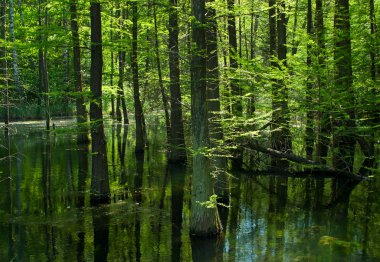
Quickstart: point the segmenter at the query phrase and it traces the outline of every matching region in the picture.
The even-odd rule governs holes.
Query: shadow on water
[[[161,145],[166,131],[153,124],[149,133],[150,147],[142,154],[135,154],[133,150],[133,126],[115,125],[112,130],[106,125],[110,189],[114,200],[109,204],[91,206],[90,195],[92,171],[90,167],[92,156],[89,145],[77,145],[75,134],[68,132],[49,134],[41,130],[31,128],[2,138],[0,170],[0,261],[119,261],[376,261],[380,259],[378,244],[380,233],[378,226],[380,213],[380,184],[376,181],[367,181],[357,184],[351,181],[328,178],[298,178],[274,176],[250,176],[234,173],[229,182],[230,187],[229,208],[218,207],[224,231],[218,238],[194,238],[189,235],[190,201],[190,182],[189,170],[186,166],[167,165],[165,148]]]

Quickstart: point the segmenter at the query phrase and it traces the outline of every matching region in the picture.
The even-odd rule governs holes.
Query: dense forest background
[[[1,0],[1,33],[0,74],[2,99],[1,116],[7,126],[11,121],[30,119],[45,119],[47,130],[54,126],[54,116],[77,116],[79,144],[88,141],[87,130],[91,130],[92,152],[105,152],[102,118],[110,118],[136,127],[135,152],[140,153],[148,146],[146,127],[153,116],[159,116],[167,130],[168,162],[185,163],[192,156],[194,192],[202,191],[202,196],[192,195],[195,202],[211,201],[214,193],[222,197],[228,195],[228,174],[225,169],[310,171],[310,167],[318,167],[317,171],[351,176],[355,174],[368,175],[377,168],[376,155],[379,125],[380,36],[379,31],[380,1],[338,0],[251,0],[223,1],[183,0],[111,1],[105,2],[91,1]],[[93,155],[93,170],[98,170],[99,176],[93,173],[92,192],[108,195],[110,185],[101,183],[108,174],[106,154]],[[192,232],[203,234],[219,231],[214,209],[206,209],[200,205],[193,205],[193,214],[199,214],[206,210],[214,225],[205,225],[192,217]],[[258,152],[269,154],[272,158],[264,158]]]

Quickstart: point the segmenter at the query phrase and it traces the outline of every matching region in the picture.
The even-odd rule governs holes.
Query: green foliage
[[[209,157],[216,154],[231,157],[231,152],[246,141],[256,139],[267,145],[273,132],[281,130],[286,126],[271,127],[272,116],[280,111],[272,108],[272,101],[287,101],[289,111],[283,113],[285,118],[289,120],[293,151],[296,155],[306,155],[305,132],[310,127],[314,135],[313,146],[315,150],[323,128],[331,129],[324,135],[329,146],[329,157],[340,151],[331,144],[337,136],[362,137],[368,140],[371,135],[378,133],[379,78],[379,29],[372,34],[370,27],[369,3],[356,0],[350,0],[350,11],[353,81],[352,89],[337,90],[335,83],[336,62],[334,56],[337,31],[334,27],[334,16],[336,12],[333,2],[323,2],[324,29],[323,33],[324,47],[320,47],[315,30],[310,36],[306,31],[307,17],[307,1],[285,0],[285,11],[287,18],[287,62],[270,56],[269,41],[268,2],[240,0],[235,3],[233,10],[229,10],[226,0],[207,1],[206,7],[215,8],[218,33],[217,48],[221,110],[220,115],[225,139],[216,142],[216,148],[203,149],[201,153]],[[21,6],[15,5],[15,42],[10,41],[8,19],[5,25],[6,39],[0,39],[7,52],[0,60],[8,63],[8,75],[0,74],[0,88],[3,93],[8,87],[11,106],[11,119],[23,119],[42,118],[45,110],[38,69],[38,56],[40,47],[46,51],[51,104],[51,116],[75,115],[75,99],[83,95],[87,106],[91,99],[88,89],[90,78],[90,28],[89,1],[78,0],[78,20],[84,90],[81,94],[74,90],[74,79],[69,0],[61,1],[43,1],[41,8],[43,16],[47,15],[47,25],[38,26],[39,11],[38,6],[20,2]],[[154,50],[155,39],[154,34],[153,7],[156,11],[160,61],[165,92],[169,96],[168,31],[168,2],[163,0],[137,1],[139,13],[138,32],[139,73],[140,91],[144,112],[162,116],[162,100],[158,80],[157,60]],[[120,1],[102,2],[103,59],[103,102],[106,113],[111,111],[111,99],[117,98],[118,68],[118,51],[126,52],[124,91],[127,108],[130,113],[134,111],[130,62],[131,42],[131,17],[130,2]],[[191,0],[179,0],[177,8],[178,14],[180,74],[184,121],[187,137],[190,137],[190,58],[193,51],[191,43]],[[235,53],[229,53],[227,15],[235,15],[238,47]],[[26,95],[21,95],[14,86],[12,49],[17,51],[20,81]],[[240,118],[231,114],[228,109],[238,100],[242,100],[243,114]],[[349,119],[348,106],[355,111],[355,127],[333,123]],[[283,82],[287,97],[282,94],[273,95],[275,81]],[[380,20],[380,6],[378,1],[374,1],[374,22],[379,28]],[[230,90],[232,81],[237,84],[242,94],[232,97]],[[376,79],[371,78],[371,53],[375,54]],[[313,26],[316,30],[316,3],[312,0]],[[238,68],[231,71],[229,57],[238,60]],[[6,111],[4,100],[0,111],[2,119]],[[373,156],[360,157],[360,163]],[[322,113],[327,115],[327,122],[321,119]],[[311,65],[306,64],[308,55],[311,59]],[[356,151],[364,154],[365,149]],[[186,148],[191,148],[189,140]],[[322,58],[323,64],[318,63]]]
[[[214,194],[210,196],[209,200],[201,202],[199,201],[195,202],[207,208],[217,208],[218,205],[221,206],[228,208],[231,207],[222,203],[218,203],[217,198],[218,200],[218,196]]]

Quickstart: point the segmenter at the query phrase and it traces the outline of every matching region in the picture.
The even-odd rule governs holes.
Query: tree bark
[[[158,78],[160,91],[161,93],[163,103],[163,107],[165,115],[165,123],[166,127],[167,139],[168,144],[170,144],[171,134],[170,135],[171,129],[170,119],[169,112],[169,105],[168,100],[164,86],[162,77],[161,62],[159,50],[158,28],[157,24],[156,5],[154,1],[153,6],[154,30],[155,38],[155,51],[157,67]]]
[[[305,136],[306,152],[307,159],[312,159],[313,150],[314,146],[314,136],[313,127],[314,123],[313,104],[313,80],[311,76],[312,66],[312,49],[311,51],[312,46],[309,42],[307,45],[307,62],[308,72],[306,86],[306,107],[307,111],[306,118],[306,132]],[[312,38],[313,31],[312,4],[312,0],[307,0],[307,34],[310,42]]]
[[[118,90],[118,102],[121,101],[122,110],[123,114],[123,118],[124,124],[129,124],[128,114],[126,106],[124,90],[124,75],[125,67],[126,53],[121,46],[119,49],[118,53],[119,69]],[[122,10],[116,12],[119,20],[119,28],[120,32],[123,32],[124,28],[123,21],[125,17],[124,13],[126,13]],[[119,32],[119,40],[123,40],[123,34]],[[117,112],[120,112],[119,108]]]
[[[110,84],[112,91],[114,88],[114,70],[115,72],[114,65],[114,52],[115,51],[111,50],[110,55],[111,70],[110,75]],[[116,118],[116,109],[118,108],[115,108],[115,96],[112,92],[111,97],[111,118],[114,119]],[[112,43],[113,39],[113,10],[112,11],[111,9],[110,26],[110,40]],[[113,8],[113,6],[112,5],[112,10]],[[118,121],[120,121],[119,119]]]
[[[276,0],[268,0],[269,8],[268,12],[269,16],[268,20],[269,22],[269,53],[271,64],[272,68],[273,67],[277,66],[277,64],[274,60],[274,58],[277,54],[277,41],[276,30],[277,32],[276,22],[277,18],[276,13]]]
[[[23,95],[23,90],[20,84],[19,74],[18,63],[18,55],[17,50],[15,46],[15,34],[14,13],[14,7],[13,0],[9,0],[9,25],[11,41],[13,45],[12,51],[12,55],[13,61],[12,60],[13,72],[13,83],[20,95]]]
[[[92,95],[90,106],[91,133],[92,141],[92,168],[91,191],[91,203],[96,205],[96,204],[110,201],[110,193],[106,145],[103,122],[102,109],[102,70],[103,64],[102,43],[101,20],[101,7],[100,3],[92,0],[90,9],[91,19],[91,76],[90,83]]]
[[[258,14],[254,15],[253,11],[253,3],[251,9],[252,15],[251,13],[250,38],[250,57],[252,60],[256,57],[256,53],[257,33],[259,24],[259,20],[260,16]],[[247,112],[248,116],[252,116],[256,110],[255,100],[256,100],[255,96],[254,91],[255,88],[253,86],[250,96],[248,97]]]
[[[318,91],[318,97],[319,109],[317,113],[317,120],[318,130],[316,148],[316,159],[320,162],[326,164],[326,159],[328,152],[328,147],[330,143],[328,136],[331,130],[329,120],[329,113],[327,112],[329,109],[326,103],[328,93],[327,88],[325,66],[325,31],[324,27],[323,6],[323,0],[316,0],[315,9],[315,28],[317,65],[316,68],[316,76],[317,80],[316,83]]]
[[[272,88],[272,111],[273,109],[272,117],[271,132],[272,147],[277,150],[285,152],[291,152],[291,139],[289,127],[288,93],[286,85],[284,81],[285,76],[273,81]],[[287,49],[286,45],[287,41],[286,35],[287,27],[287,20],[285,12],[285,2],[281,0],[277,4],[277,15],[274,15],[276,11],[275,7],[276,1],[270,1],[270,14],[275,16],[270,18],[270,40],[271,48],[275,47],[273,43],[275,36],[277,36],[276,52],[279,63],[273,61],[272,64],[285,74],[284,70],[282,68],[287,66]],[[288,162],[280,159],[273,159],[272,166],[280,166],[283,168],[288,168]],[[275,20],[278,23],[274,26]],[[272,49],[271,56],[274,53]],[[271,31],[275,29],[275,32]]]
[[[194,49],[192,54],[191,67],[191,104],[192,126],[193,156],[192,194],[191,214],[190,223],[190,234],[200,236],[208,236],[217,234],[222,230],[217,208],[218,207],[208,208],[200,204],[203,202],[208,201],[213,194],[213,180],[210,174],[210,166],[209,159],[205,156],[206,151],[209,147],[208,116],[207,107],[207,91],[206,76],[207,72],[206,63],[206,41],[205,0],[192,0],[192,12],[194,17],[192,26],[193,30],[192,37],[193,35]]]
[[[0,81],[1,85],[5,87],[4,101],[5,105],[4,116],[5,129],[5,133],[8,134],[9,114],[10,113],[9,106],[9,92],[8,85],[7,54],[7,50],[5,45],[0,46]],[[1,35],[0,37],[4,42],[5,44],[6,40],[6,2],[5,0],[1,0],[0,20],[0,24],[1,28],[0,31]]]
[[[242,94],[241,89],[238,84],[235,75],[238,68],[238,62],[236,58],[238,54],[237,51],[237,38],[236,34],[237,34],[235,17],[234,10],[234,0],[228,0],[228,27],[229,49],[229,58],[230,66],[231,70],[230,71],[232,75],[231,78],[230,83],[232,110],[232,114],[235,116],[242,116],[242,102],[241,98]]]
[[[77,138],[78,143],[88,143],[89,141],[88,135],[87,118],[88,118],[85,103],[82,86],[83,84],[82,79],[81,56],[78,21],[77,0],[71,0],[70,4],[71,20],[71,29],[73,45],[73,53],[74,73],[74,77],[75,89],[78,94],[76,100],[77,122],[80,132]]]
[[[374,168],[375,161],[376,135],[376,126],[380,120],[380,103],[374,100],[371,104],[371,109],[365,111],[363,118],[368,120],[363,121],[365,126],[366,125],[373,130],[370,134],[366,134],[362,137],[357,137],[357,140],[365,157],[363,164],[363,171],[367,168]],[[370,41],[370,68],[371,78],[374,84],[376,83],[378,76],[378,68],[377,64],[378,54],[378,42],[379,44],[375,13],[374,1],[370,0],[369,3],[370,32],[371,36]],[[379,91],[373,86],[370,94],[374,97],[378,97]]]
[[[236,75],[239,65],[237,59],[241,57],[241,44],[238,52],[237,42],[237,38],[236,19],[234,11],[235,1],[233,0],[227,0],[228,8],[228,30],[229,46],[230,78],[230,89],[231,97],[230,95],[232,115],[234,116],[241,117],[243,112],[242,101],[242,91]],[[233,156],[232,161],[232,169],[239,169],[242,167],[243,159],[243,153],[241,148],[236,148],[232,153]],[[240,20],[239,22],[239,30],[240,28]],[[239,31],[239,37],[241,32]],[[240,39],[239,44],[241,41],[241,37]]]
[[[210,146],[213,150],[214,156],[211,157],[211,169],[217,176],[214,188],[216,194],[220,197],[228,199],[229,192],[228,181],[228,175],[224,171],[226,168],[226,158],[222,156],[222,152],[219,148],[224,136],[223,133],[223,128],[221,124],[220,91],[219,88],[219,69],[217,43],[218,39],[217,34],[217,23],[215,19],[216,12],[214,8],[208,7],[206,14],[207,29],[206,34],[206,54],[207,60],[206,64],[207,70],[207,98],[209,125]],[[213,4],[212,0],[209,2]]]
[[[177,0],[169,0],[170,7],[169,14],[169,44],[168,48],[169,56],[170,82],[170,92],[171,114],[170,118],[171,122],[171,127],[170,131],[171,137],[170,141],[172,144],[169,155],[169,162],[173,162],[184,163],[186,160],[186,155],[184,135],[184,131],[182,113],[182,102],[180,86],[180,78],[179,57],[178,36],[179,32],[178,23]]]
[[[40,43],[39,54],[39,75],[40,93],[44,93],[43,94],[45,105],[45,111],[46,129],[49,130],[50,128],[50,110],[49,87],[48,77],[47,64],[47,37],[46,33],[40,33],[39,38]],[[39,0],[38,13],[38,24],[41,31],[43,26],[47,29],[47,10],[44,6],[44,14],[42,14],[42,4],[46,4],[45,2],[43,3],[42,0]]]
[[[375,11],[374,0],[369,0],[369,4],[370,12],[369,17],[370,15],[370,32],[372,37],[371,40],[374,41],[373,46],[372,46],[370,51],[371,67],[370,69],[371,73],[371,77],[373,81],[376,81],[378,72],[376,64],[378,51],[378,47],[377,43],[380,41],[377,38],[377,26],[376,22]]]
[[[298,20],[298,14],[299,0],[296,0],[295,6],[294,17],[294,21],[292,37],[292,55],[295,55],[297,53],[298,49],[298,44],[296,42],[296,32]],[[308,1],[308,13],[309,11],[309,0]],[[307,16],[309,17],[308,14]]]
[[[352,173],[354,161],[355,145],[356,144],[354,135],[355,123],[355,108],[354,91],[352,85],[353,81],[352,76],[352,63],[351,50],[350,27],[349,0],[335,0],[335,7],[334,23],[335,35],[335,47],[334,51],[335,73],[335,89],[333,93],[333,98],[336,103],[333,117],[334,121],[333,125],[334,131],[334,147],[339,151],[335,154],[333,159],[335,167],[339,169],[345,169]]]
[[[143,111],[141,102],[140,97],[139,82],[139,78],[137,48],[137,43],[138,27],[137,23],[138,19],[138,8],[136,2],[131,2],[132,16],[132,43],[131,62],[131,66],[133,78],[134,105],[135,111],[136,133],[136,142],[135,151],[136,153],[144,151],[144,128],[143,130],[144,124]]]
[[[17,2],[18,10],[20,17],[21,23],[24,27],[25,23],[25,19],[24,18],[22,5],[21,0],[18,0]]]

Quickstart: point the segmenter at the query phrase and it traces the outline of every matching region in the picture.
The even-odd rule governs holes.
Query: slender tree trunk
[[[370,110],[365,113],[364,119],[369,119],[363,123],[371,128],[375,132],[370,132],[373,134],[367,134],[362,140],[358,139],[362,151],[365,157],[363,164],[363,169],[360,171],[366,171],[365,168],[374,168],[375,159],[375,155],[376,141],[375,143],[376,131],[375,126],[379,123],[380,119],[380,113],[379,109],[380,103],[374,102]],[[375,12],[374,0],[369,0],[370,31],[371,36],[370,40],[371,45],[370,52],[370,58],[371,62],[370,69],[371,78],[374,84],[376,84],[378,76],[377,62],[378,56],[378,45],[379,41],[378,38],[376,21]],[[375,98],[380,92],[373,87],[371,92]]]
[[[227,0],[228,8],[228,27],[229,49],[230,75],[231,104],[232,114],[234,116],[241,117],[243,112],[242,103],[242,91],[236,74],[239,66],[237,59],[237,57],[241,58],[241,45],[240,29],[239,31],[239,51],[237,44],[237,39],[236,20],[234,8],[234,0]],[[242,165],[243,161],[243,152],[241,148],[236,148],[232,153],[233,156],[232,161],[232,169],[240,169]],[[240,28],[240,22],[239,20],[239,30]]]
[[[312,66],[312,60],[311,56],[312,54],[311,45],[312,44],[308,43],[307,48],[307,63],[308,71],[306,87],[306,106],[307,110],[306,121],[306,133],[305,137],[306,147],[306,155],[307,159],[311,160],[313,152],[314,144],[314,133],[313,126],[314,120],[313,107],[313,103],[312,99],[313,95],[313,80],[311,76]],[[312,36],[313,32],[312,24],[313,26],[312,9],[312,0],[307,0],[307,32],[309,40],[310,43]]]
[[[206,63],[207,69],[207,100],[208,110],[209,126],[210,146],[214,151],[215,156],[211,157],[211,169],[215,174],[217,176],[215,186],[215,193],[220,197],[228,200],[228,177],[225,171],[226,165],[226,159],[222,157],[222,153],[220,150],[220,144],[223,140],[223,129],[221,123],[222,118],[221,117],[219,81],[219,68],[217,46],[218,37],[217,36],[217,24],[215,17],[216,12],[215,9],[211,7],[207,9],[206,18],[207,25],[206,38],[206,55],[207,59]],[[213,4],[212,0],[209,2]]]
[[[230,84],[232,104],[232,114],[235,116],[242,116],[242,105],[241,96],[242,94],[241,89],[238,84],[235,75],[238,68],[238,62],[236,58],[238,54],[237,51],[237,39],[236,34],[237,34],[235,18],[234,9],[234,0],[228,0],[228,27],[229,49],[229,59],[232,77]]]
[[[317,81],[316,81],[318,92],[318,97],[319,109],[317,113],[318,129],[317,141],[316,148],[316,160],[322,164],[326,164],[326,159],[328,152],[328,147],[330,143],[328,136],[330,132],[330,128],[328,108],[326,103],[328,91],[327,90],[325,66],[325,31],[324,27],[323,6],[323,0],[316,0],[315,15],[315,26],[316,46],[317,66],[316,75]]]
[[[258,14],[254,14],[254,1],[252,1],[251,6],[251,11],[250,40],[250,58],[253,59],[256,57],[256,49],[257,31],[259,28],[259,21],[260,17]],[[255,87],[253,85],[250,96],[248,97],[247,110],[247,115],[252,116],[256,110],[255,99],[254,91]],[[254,85],[254,83],[251,84]]]
[[[377,75],[376,65],[377,53],[376,51],[379,47],[375,44],[379,42],[379,41],[380,40],[376,39],[377,35],[377,28],[375,15],[375,11],[374,0],[369,0],[370,10],[370,32],[372,37],[371,40],[375,42],[374,43],[375,46],[371,48],[370,54],[371,64],[371,70],[370,68],[371,73],[371,77],[373,81],[376,81]]]
[[[110,84],[112,91],[114,88],[114,52],[115,51],[111,50],[110,55],[111,70],[110,75]],[[111,118],[114,119],[116,118],[115,101],[115,96],[112,92],[111,97]],[[113,42],[113,10],[111,10],[110,25],[110,41]]]
[[[253,1],[252,3],[251,10],[252,14],[251,15],[250,36],[250,58],[253,59],[256,57],[256,47],[257,33],[259,24],[259,20],[260,16],[258,14],[254,15]],[[248,98],[247,109],[247,115],[252,116],[256,110],[255,99],[254,91],[254,87],[253,86],[251,93]]]
[[[200,236],[208,236],[217,234],[222,230],[217,208],[216,206],[212,208],[207,208],[199,203],[209,201],[213,193],[213,180],[210,171],[210,165],[205,149],[209,148],[209,143],[207,99],[207,90],[206,78],[207,74],[206,61],[206,39],[205,0],[192,0],[192,10],[194,17],[193,24],[193,35],[194,49],[192,54],[191,69],[191,105],[192,123],[193,159],[192,192],[192,197],[190,225],[190,234]]]
[[[123,115],[123,120],[124,124],[129,124],[128,114],[125,99],[123,83],[124,81],[125,60],[126,55],[125,51],[119,51],[119,74],[118,87],[118,91],[120,98],[122,107]]]
[[[334,52],[335,70],[335,88],[333,95],[335,98],[335,113],[333,117],[334,121],[334,147],[339,150],[334,156],[334,166],[339,169],[345,169],[352,172],[354,160],[355,146],[355,139],[354,135],[355,123],[355,112],[354,105],[355,105],[352,75],[352,63],[351,50],[350,27],[349,0],[335,0],[335,7],[334,23],[335,35],[335,48]]]
[[[8,83],[7,56],[7,52],[5,44],[4,44],[0,48],[0,85],[6,88],[4,90],[5,93],[3,97],[4,97],[5,108],[4,113],[5,133],[8,134],[9,114],[10,113],[9,106],[9,94]],[[6,2],[5,0],[1,0],[0,20],[0,24],[1,28],[0,30],[1,36],[0,36],[4,43],[6,42]]]
[[[137,25],[138,17],[138,8],[136,2],[131,2],[132,16],[132,43],[131,62],[131,66],[133,78],[134,105],[135,111],[136,133],[136,144],[135,151],[136,153],[144,151],[144,133],[143,126],[144,128],[143,117],[143,113],[142,106],[140,98],[139,81],[138,59],[137,52],[137,41],[138,29]]]
[[[259,24],[259,20],[260,16],[256,14],[255,16],[253,13],[253,6],[251,12],[252,12],[251,19],[251,30],[250,39],[251,45],[250,54],[250,58],[253,59],[256,57],[256,42],[258,28]]]
[[[380,43],[379,36],[378,26],[376,22],[375,9],[374,0],[370,0],[370,19],[371,23],[370,30],[372,38],[371,38],[373,42],[372,47],[370,52],[371,62],[371,76],[372,80],[376,83],[379,79],[380,75],[380,56],[379,52],[380,46],[379,48]],[[378,102],[377,103],[374,107],[378,109],[374,113],[376,116],[374,120],[375,124],[380,122],[380,114],[379,110],[380,106]],[[375,89],[374,92],[376,97],[379,93],[379,91]]]
[[[13,61],[12,60],[13,70],[13,82],[16,89],[19,93],[19,94],[23,95],[23,90],[20,84],[19,76],[18,61],[18,55],[17,50],[15,46],[15,34],[14,13],[14,7],[13,0],[9,0],[9,25],[11,41],[13,45],[12,51],[12,55]]]
[[[118,91],[118,101],[121,101],[121,103],[123,115],[124,124],[129,124],[128,114],[125,101],[124,88],[124,84],[123,86],[124,80],[125,63],[126,57],[126,52],[119,47],[118,55],[119,67]],[[123,39],[123,35],[122,33],[124,29],[123,21],[125,17],[124,18],[123,10],[119,11],[117,11],[117,16],[119,20],[119,28],[120,32],[119,35],[119,39],[121,40]],[[117,112],[120,112],[119,108]]]
[[[121,94],[120,90],[118,85],[116,92],[116,110],[115,112],[116,116],[116,120],[119,122],[123,121],[122,120],[121,105],[122,107]],[[115,12],[116,19],[120,19],[120,5],[118,1],[116,4],[116,14]],[[115,68],[114,70],[114,64],[112,62],[111,68],[112,74],[113,76],[114,75]],[[115,38],[117,39],[115,40],[120,40],[120,32],[117,32]],[[117,52],[116,60],[120,59],[120,54],[121,53]],[[114,55],[114,53],[112,50],[112,55]],[[112,81],[113,81],[113,77],[112,75]],[[120,49],[120,46],[117,48]],[[119,60],[119,65],[120,65],[120,61]],[[119,67],[120,70],[120,66]]]
[[[77,123],[79,127],[80,132],[77,138],[78,143],[89,143],[88,133],[87,118],[88,118],[85,103],[83,92],[82,83],[81,53],[80,46],[79,32],[77,6],[77,0],[71,0],[70,4],[71,20],[71,29],[73,45],[73,52],[74,74],[75,91],[79,93],[76,99]]]
[[[296,32],[298,20],[298,14],[299,0],[296,0],[295,6],[294,17],[294,23],[292,37],[292,55],[295,55],[297,53],[298,49],[298,43],[297,45],[295,38],[296,40]],[[309,7],[309,0],[308,1],[308,9]],[[309,8],[308,11],[309,13]]]
[[[49,130],[50,128],[50,111],[49,88],[48,76],[47,65],[47,38],[46,32],[44,33],[40,33],[39,38],[40,43],[39,54],[39,74],[40,90],[43,94],[45,105],[45,111],[46,129]],[[42,2],[42,0],[39,0],[39,5],[38,9],[39,17],[39,22],[38,22],[40,30],[43,30],[43,26],[45,27],[44,31],[48,30],[47,29],[47,10],[45,5],[44,8],[44,14],[42,14],[42,4],[46,5],[46,2]]]
[[[65,49],[63,51],[63,57],[65,65],[65,92],[67,92],[67,97],[64,98],[64,99],[65,106],[64,104],[65,111],[64,113],[67,117],[69,114],[69,100],[70,92],[72,91],[71,84],[71,69],[70,65],[71,60],[69,47],[70,49],[71,47],[67,44],[64,45]],[[66,31],[70,30],[68,23],[68,21],[65,15],[62,16],[64,16],[62,20],[63,26]],[[61,12],[65,13],[66,11],[65,9]],[[61,114],[63,113],[62,111]]]
[[[168,144],[172,143],[169,141],[171,137],[171,133],[170,135],[171,129],[169,111],[169,105],[168,100],[164,86],[162,76],[161,63],[159,49],[158,28],[157,24],[156,5],[154,1],[153,6],[154,30],[155,36],[155,50],[157,67],[159,86],[162,98],[164,111],[165,115],[165,121],[167,136],[167,140]]]
[[[284,80],[285,76],[281,76],[283,77],[274,82],[272,86],[272,95],[273,93],[272,102],[272,123],[271,127],[272,133],[272,147],[277,150],[285,152],[291,151],[291,140],[289,126],[288,94],[287,88]],[[277,64],[279,70],[285,74],[282,68],[287,66],[287,49],[286,45],[287,41],[286,35],[287,27],[287,20],[285,12],[285,1],[280,0],[277,5],[277,16],[274,18],[277,22],[276,26],[277,42],[277,57],[280,64]],[[289,164],[287,161],[272,159],[272,166],[279,168],[287,168]],[[273,34],[272,30],[269,34]]]
[[[108,167],[105,136],[104,131],[102,111],[102,69],[103,65],[102,44],[101,19],[101,6],[99,2],[92,1],[90,9],[91,19],[91,76],[90,83],[92,95],[90,106],[91,133],[92,141],[92,168],[91,191],[91,204],[97,204],[103,202],[109,202],[110,198],[110,193]]]
[[[186,155],[184,135],[184,131],[182,113],[182,102],[180,86],[179,52],[178,45],[178,38],[179,30],[178,25],[177,0],[169,0],[170,7],[169,16],[169,44],[168,48],[169,54],[170,83],[170,92],[171,114],[170,118],[171,122],[171,139],[169,140],[172,145],[169,155],[169,161],[182,163],[186,161]]]
[[[20,16],[21,24],[24,26],[25,25],[25,21],[23,13],[22,3],[21,0],[19,0],[17,1],[18,11]]]
[[[241,67],[241,62],[240,62],[242,58],[243,51],[242,50],[242,43],[243,39],[242,32],[242,20],[245,19],[241,17],[241,13],[240,11],[241,5],[241,1],[239,0],[237,0],[237,4],[239,11],[237,15],[238,17],[238,33],[239,39],[238,44],[239,42],[238,55],[239,61],[238,66]],[[240,76],[239,79],[240,81]]]
[[[276,30],[277,32],[276,22],[277,18],[276,17],[276,0],[268,0],[269,8],[268,12],[269,16],[269,43],[270,45],[269,54],[271,61],[271,66],[273,67],[277,66],[277,64],[273,59],[277,54],[277,41]]]

